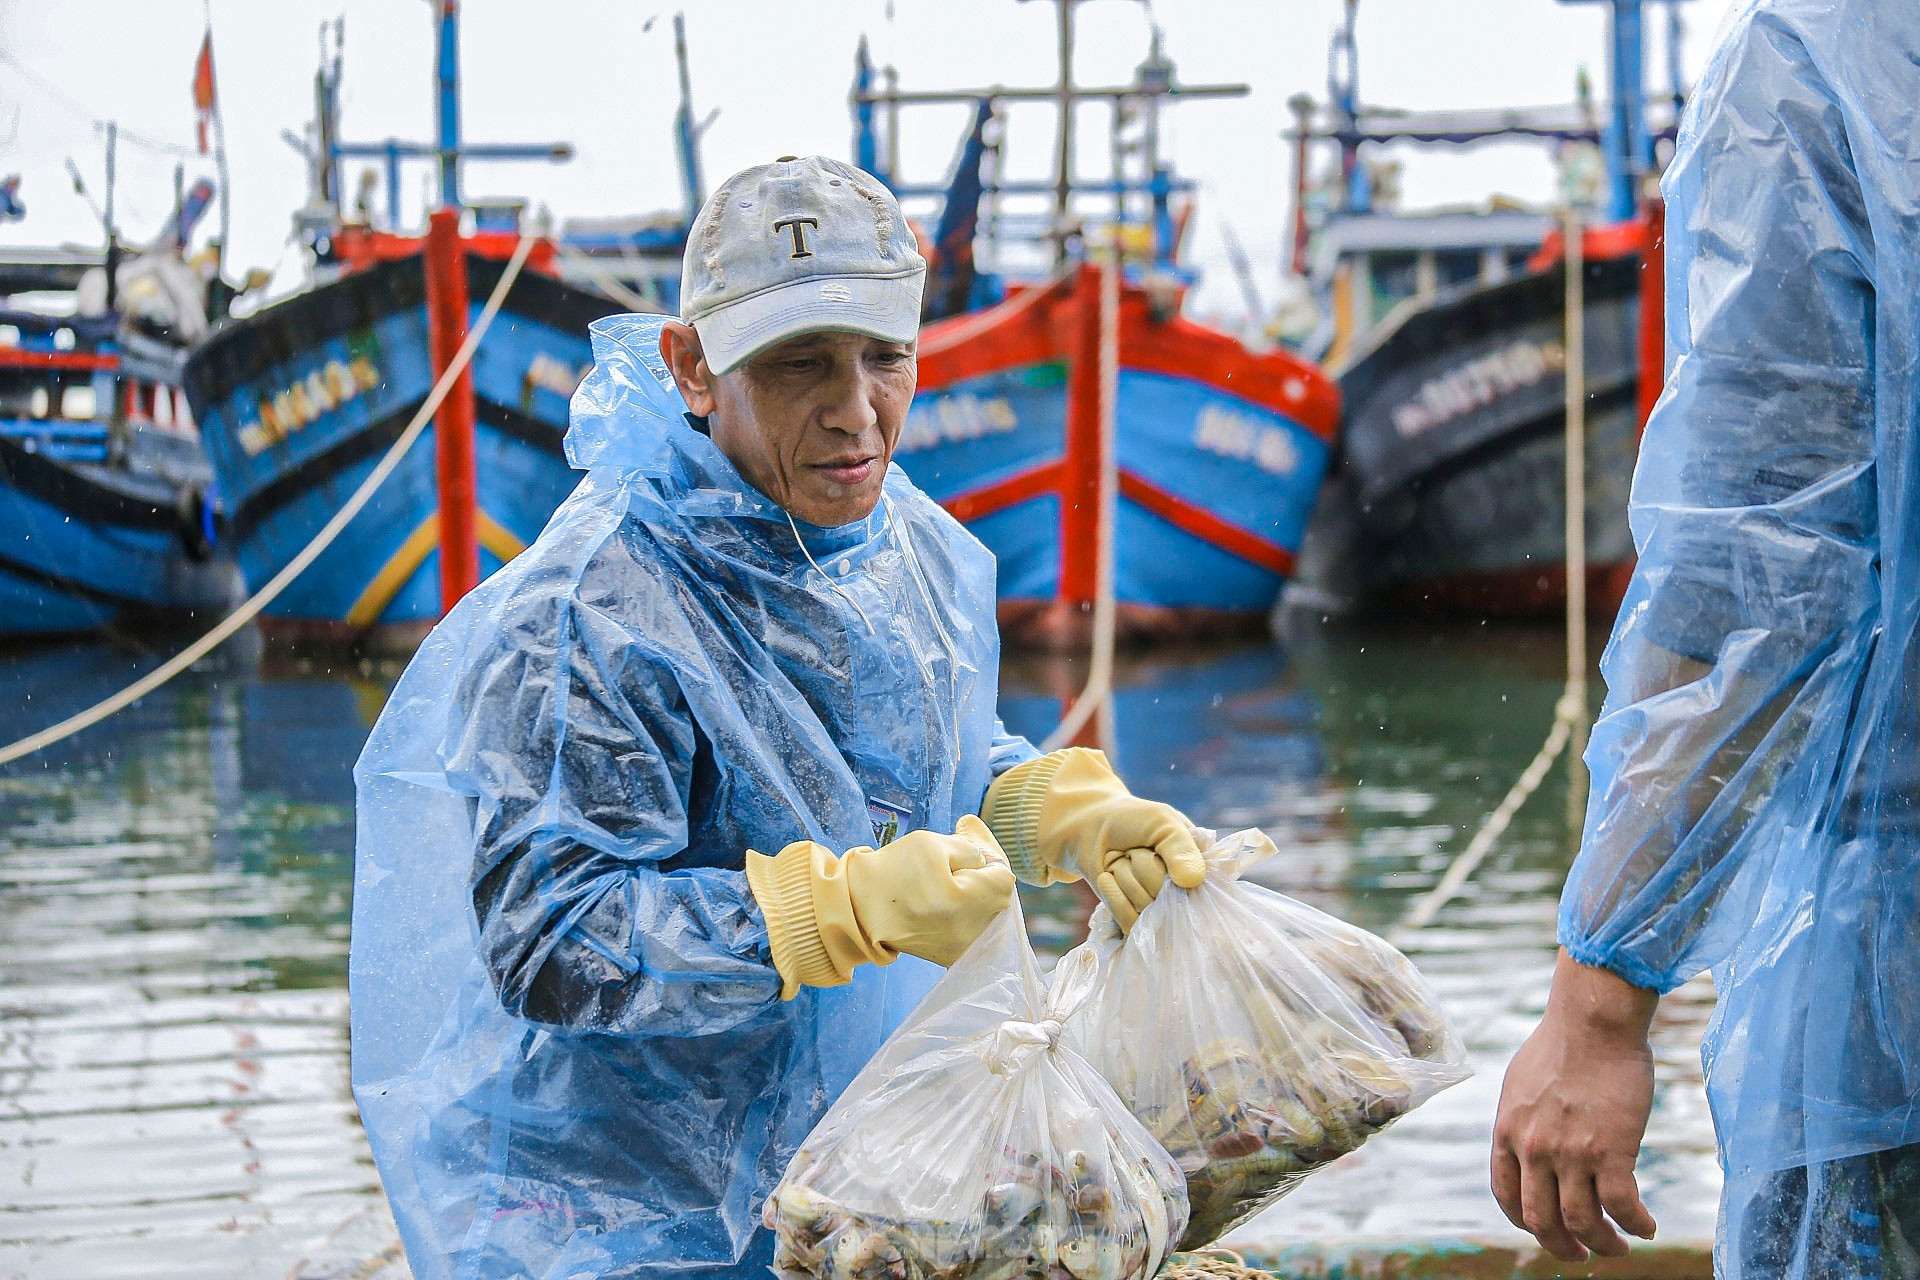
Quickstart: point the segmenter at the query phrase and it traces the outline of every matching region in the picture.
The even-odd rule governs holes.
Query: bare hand
[[[1647,1034],[1657,996],[1606,971],[1578,965],[1562,951],[1545,1017],[1514,1057],[1504,1080],[1494,1133],[1491,1171],[1492,1187],[1505,1215],[1560,1260],[1585,1261],[1590,1251],[1606,1256],[1624,1256],[1630,1247],[1614,1225],[1651,1240],[1657,1225],[1640,1198],[1633,1170],[1651,1111],[1654,1066]]]

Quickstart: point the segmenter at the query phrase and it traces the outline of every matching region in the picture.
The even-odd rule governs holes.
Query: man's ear
[[[699,417],[711,416],[716,406],[713,383],[714,377],[708,368],[697,332],[690,326],[677,321],[669,321],[662,328],[660,336],[661,354],[690,412]]]

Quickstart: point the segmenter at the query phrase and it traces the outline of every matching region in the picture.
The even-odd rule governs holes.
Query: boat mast
[[[856,47],[855,73],[851,96],[855,127],[853,142],[854,164],[860,169],[877,177],[884,183],[891,184],[891,175],[880,172],[874,124],[873,68],[868,40],[863,32]]]
[[[1341,172],[1345,187],[1344,197],[1347,213],[1366,214],[1371,212],[1371,186],[1359,157],[1359,104],[1357,84],[1357,44],[1355,31],[1358,0],[1345,0],[1345,15],[1342,27],[1336,34],[1329,50],[1329,99],[1338,116],[1344,135],[1341,140]]]
[[[1070,16],[1060,21],[1062,42],[1061,74],[1054,87],[1014,88],[1001,85],[955,90],[903,91],[893,86],[878,89],[866,37],[858,43],[851,100],[854,123],[853,149],[857,165],[878,177],[900,197],[941,195],[946,186],[902,181],[882,167],[874,108],[885,105],[891,123],[902,105],[1002,102],[1052,101],[1062,112],[1054,178],[1049,181],[1007,180],[1000,170],[1002,159],[996,152],[994,180],[983,184],[982,196],[992,202],[997,221],[999,196],[1052,196],[1056,268],[1068,262],[1066,229],[1071,225],[1071,196],[1076,186],[1114,196],[1117,223],[1126,217],[1126,197],[1143,191],[1152,197],[1157,261],[1163,263],[1171,257],[1173,233],[1170,195],[1193,189],[1192,181],[1174,179],[1158,155],[1157,113],[1164,99],[1244,97],[1250,90],[1246,84],[1175,84],[1172,65],[1159,48],[1160,32],[1155,28],[1154,48],[1131,84],[1096,87],[1076,86],[1071,75],[1072,29]],[[1147,108],[1146,178],[1076,184],[1072,168],[1072,121],[1074,105],[1087,100],[1109,100],[1120,113],[1131,103],[1144,100]],[[1078,0],[1053,0],[1065,15]],[[898,126],[890,128],[889,153],[897,147]]]
[[[106,126],[104,209],[103,219],[106,237],[105,265],[106,309],[110,314],[117,312],[117,275],[120,253],[114,214],[116,184],[117,122],[109,121]]]
[[[319,114],[319,153],[315,165],[322,186],[321,197],[336,222],[340,221],[343,189],[339,162],[347,157],[376,159],[385,162],[390,230],[397,230],[401,217],[401,161],[409,159],[437,160],[440,173],[440,201],[443,207],[461,208],[459,166],[463,159],[566,161],[573,156],[573,148],[567,143],[537,144],[472,143],[462,140],[459,119],[458,33],[457,0],[436,0],[438,11],[436,63],[437,107],[437,139],[431,143],[407,142],[392,137],[378,143],[352,143],[339,140],[337,128],[337,96],[341,73],[337,26],[335,56],[330,73],[323,48],[321,72],[316,82]]]
[[[1073,161],[1073,130],[1075,101],[1072,68],[1074,40],[1073,25],[1073,8],[1077,0],[1053,0],[1057,10],[1057,32],[1059,63],[1058,98],[1058,126],[1054,204],[1055,270],[1063,269],[1067,262],[1067,240],[1071,206]],[[1116,202],[1123,198],[1116,192]]]
[[[332,58],[328,57],[328,24],[322,23],[320,30],[320,58],[315,77],[316,138],[314,151],[310,156],[316,200],[338,214],[340,207],[337,116],[337,88],[340,76],[344,35],[344,18],[336,18],[332,24]]]
[[[460,207],[459,172],[460,137],[458,79],[458,29],[457,0],[439,0],[439,22],[437,38],[437,130],[439,139],[438,162],[440,171],[442,207],[455,208]]]
[[[1608,178],[1608,216],[1619,222],[1633,217],[1638,212],[1640,191],[1645,175],[1653,171],[1655,159],[1646,110],[1644,4],[1661,0],[1559,0],[1563,4],[1605,3],[1610,6],[1608,47],[1609,119],[1603,142]],[[1664,0],[1669,10],[1669,74],[1676,107],[1681,99],[1681,70],[1679,58],[1680,17],[1677,6],[1685,0]]]
[[[702,127],[694,124],[684,17],[683,12],[676,12],[673,21],[676,62],[680,95],[675,124],[677,147],[686,206],[686,217],[689,228],[697,217],[705,199],[705,194],[698,147],[698,137]]]

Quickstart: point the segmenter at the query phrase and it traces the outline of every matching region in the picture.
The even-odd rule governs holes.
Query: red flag
[[[215,105],[215,85],[211,33],[208,29],[197,59],[193,77],[192,90],[197,117],[196,126],[199,152],[204,155],[208,152],[207,128]]]

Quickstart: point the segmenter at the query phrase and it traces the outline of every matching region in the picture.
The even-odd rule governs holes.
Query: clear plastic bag
[[[1083,950],[1062,961],[1049,989],[1038,971],[1017,903],[999,917],[942,979],[810,1134],[764,1208],[763,1220],[776,1234],[775,1271],[795,1280],[1150,1280],[1185,1227],[1188,1206],[1179,1168],[1090,1066],[1061,1042],[1063,1025],[1087,998],[1097,977],[1095,956]]]
[[[1292,1189],[1311,1171],[1359,1147],[1369,1136],[1470,1073],[1462,1048],[1426,983],[1406,958],[1382,939],[1280,894],[1240,880],[1241,872],[1276,851],[1265,834],[1248,830],[1217,840],[1211,831],[1195,830],[1210,866],[1206,881],[1191,892],[1167,886],[1123,941],[1105,908],[1096,911],[1092,938],[1061,965],[1084,953],[1099,957],[1096,990],[1069,1028],[1068,1037],[1173,1156],[1185,1174],[1192,1213],[1178,1249],[1201,1248]]]

